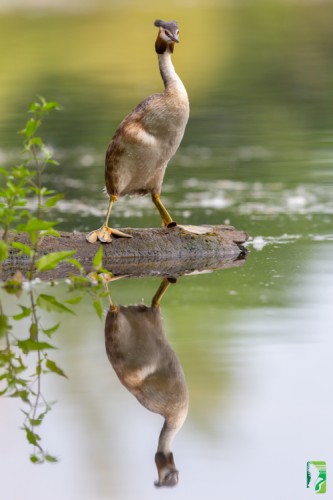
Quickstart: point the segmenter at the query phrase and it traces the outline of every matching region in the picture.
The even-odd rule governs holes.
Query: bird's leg
[[[97,230],[90,232],[86,237],[87,241],[94,244],[98,240],[104,243],[110,243],[112,240],[112,234],[116,235],[120,237],[125,237],[130,238],[133,237],[116,229],[111,229],[108,225],[110,215],[113,204],[117,199],[117,196],[111,194],[108,208],[105,222],[102,227]]]
[[[159,287],[152,300],[152,308],[156,308],[160,307],[160,303],[164,295],[171,284],[176,283],[177,280],[174,278],[163,278],[163,279]]]
[[[177,224],[172,218],[164,206],[160,199],[160,195],[158,194],[152,194],[152,199],[159,212],[161,216],[163,225],[166,227],[173,227],[177,225]]]

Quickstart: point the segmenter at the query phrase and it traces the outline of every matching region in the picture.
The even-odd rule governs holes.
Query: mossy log
[[[76,250],[75,258],[81,263],[87,273],[92,270],[92,261],[101,244],[103,248],[103,267],[109,270],[116,275],[145,276],[143,275],[177,276],[195,271],[228,267],[240,264],[246,252],[243,246],[248,236],[245,232],[237,230],[233,227],[228,225],[198,226],[208,231],[204,234],[195,234],[186,230],[182,227],[166,228],[155,228],[137,229],[127,228],[121,229],[133,238],[120,238],[114,237],[111,244],[96,243],[92,244],[87,242],[85,233],[72,232],[61,232],[60,237],[46,236],[39,245],[38,257],[53,252],[72,250]],[[24,275],[29,269],[30,263],[28,257],[21,254],[17,249],[11,249],[9,257],[2,267],[1,279],[6,279],[19,269]],[[43,279],[65,278],[71,273],[75,274],[79,271],[72,265],[65,262],[60,264],[56,270],[48,271],[35,275]],[[29,245],[27,234],[16,234],[11,236],[11,240],[20,242]]]

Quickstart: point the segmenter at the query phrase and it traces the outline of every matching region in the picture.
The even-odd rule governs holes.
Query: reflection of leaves
[[[97,300],[96,299],[93,303],[93,305],[97,314],[100,319],[102,319],[103,314],[103,310],[101,302]]]
[[[71,251],[65,251],[53,252],[43,256],[37,260],[37,268],[39,271],[43,271],[55,269],[56,267],[60,262],[65,260],[75,254],[77,252],[75,250]]]
[[[54,463],[58,462],[58,459],[56,457],[49,454],[45,454],[44,457],[45,460],[49,462]]]
[[[13,316],[13,319],[16,320],[20,320],[26,317],[30,316],[32,309],[21,305],[18,306],[22,309],[22,312],[18,314]]]
[[[46,114],[59,107],[56,102],[48,102],[41,96],[38,100],[30,105],[29,112],[32,113],[21,132],[24,136],[23,151],[25,158],[21,164],[7,171],[0,168],[0,172],[5,178],[5,186],[0,188],[0,219],[4,230],[0,244],[0,263],[8,257],[9,249],[15,249],[19,255],[27,255],[30,265],[27,274],[30,286],[28,294],[30,301],[29,306],[19,305],[20,311],[9,318],[4,313],[3,306],[0,301],[0,335],[1,339],[0,360],[1,376],[1,394],[20,399],[28,407],[28,411],[22,410],[25,416],[23,427],[28,441],[34,448],[30,458],[33,463],[56,462],[56,458],[45,451],[41,443],[41,438],[35,431],[35,426],[40,426],[51,407],[42,394],[42,374],[52,372],[65,377],[63,370],[53,361],[48,359],[46,352],[55,347],[41,338],[42,333],[49,337],[58,329],[59,323],[46,329],[42,327],[39,308],[52,312],[75,314],[69,308],[59,302],[52,295],[42,294],[37,298],[32,286],[31,280],[36,267],[39,271],[52,270],[62,261],[74,255],[75,251],[53,252],[36,260],[43,236],[50,235],[58,237],[59,233],[52,228],[57,222],[42,219],[43,213],[47,214],[63,196],[43,186],[42,175],[48,164],[57,164],[52,157],[52,152],[47,149],[41,137],[35,136]],[[18,297],[22,292],[23,276],[20,271],[16,271],[13,277],[2,285],[7,293],[15,293]],[[29,236],[30,244],[18,242],[8,242],[10,229],[24,232]],[[29,337],[19,341],[10,323],[23,320],[22,327],[29,332]],[[28,208],[22,210],[31,196],[37,199],[37,210],[34,217]],[[31,357],[35,358],[35,371],[27,375],[27,368],[31,366]],[[29,360],[25,366],[23,353]],[[80,266],[75,260],[74,265]],[[30,318],[30,324],[25,321]]]
[[[46,364],[46,368],[47,366],[48,370],[66,378],[68,378],[67,376],[62,369],[57,366],[55,362],[49,359],[47,359]]]
[[[55,349],[55,347],[50,344],[46,342],[42,342],[34,340],[30,339],[22,340],[18,340],[17,342],[17,346],[26,354],[31,351],[40,351],[48,349]]]
[[[7,280],[3,286],[3,287],[9,295],[10,294],[15,294],[18,296],[19,296],[22,289],[22,280],[20,279],[14,279],[16,278],[14,274],[14,276],[13,279],[11,279]]]
[[[12,328],[10,324],[9,323],[8,318],[6,315],[2,314],[0,314],[0,337],[3,336]]]
[[[39,435],[31,431],[31,430],[29,427],[25,425],[24,428],[24,429],[26,432],[26,436],[29,443],[33,445],[38,447],[40,446],[38,442],[41,439]]]
[[[82,296],[79,295],[79,296],[74,297],[70,299],[66,300],[66,303],[71,304],[77,304],[81,302],[82,300]]]
[[[10,394],[10,397],[16,397],[20,398],[23,402],[29,403],[29,396],[30,394],[28,390],[24,389],[20,390],[17,390]]]
[[[40,294],[37,299],[37,305],[43,309],[44,309],[49,312],[53,311],[56,312],[61,312],[61,313],[65,312],[73,314],[75,314],[73,311],[61,303],[57,301],[55,297],[51,295],[44,294]]]
[[[50,328],[46,329],[42,329],[44,334],[48,336],[48,337],[52,337],[51,336],[56,330],[58,330],[58,329],[60,325],[60,323],[57,323],[57,324]]]
[[[93,261],[93,265],[96,270],[98,270],[100,269],[102,265],[103,255],[103,248],[101,245],[95,256],[94,257]]]

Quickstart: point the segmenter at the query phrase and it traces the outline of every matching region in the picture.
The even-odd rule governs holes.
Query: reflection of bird
[[[122,122],[114,135],[106,153],[105,170],[106,189],[110,199],[105,223],[100,229],[93,231],[87,235],[87,240],[92,243],[98,239],[102,242],[111,242],[113,234],[125,237],[130,236],[107,226],[113,202],[123,195],[144,195],[150,193],[153,201],[159,211],[164,226],[176,226],[160,199],[161,188],[167,164],[178,148],[183,136],[189,114],[189,103],[185,87],[176,73],[171,60],[171,55],[174,49],[174,44],[179,42],[179,29],[176,21],[164,22],[158,19],[154,25],[160,29],[155,44],[155,49],[158,55],[159,68],[165,88],[163,93],[153,94],[140,103]]]
[[[159,438],[155,461],[158,471],[159,479],[155,486],[172,486],[178,483],[178,472],[176,468],[171,450],[171,444],[175,435],[182,426],[186,418],[188,409],[188,391],[183,371],[177,356],[168,343],[164,333],[159,304],[162,296],[170,284],[168,280],[164,279],[152,302],[151,308],[144,305],[127,306],[111,306],[106,318],[105,331],[105,339],[107,355],[118,377],[124,386],[138,399],[141,404],[149,410],[162,415],[165,420]]]

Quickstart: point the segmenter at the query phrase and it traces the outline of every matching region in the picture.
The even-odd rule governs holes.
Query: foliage
[[[18,304],[19,311],[15,314],[7,314],[0,299],[0,395],[20,399],[23,406],[24,421],[22,427],[27,440],[33,449],[30,457],[31,463],[57,462],[57,458],[45,450],[40,432],[41,426],[52,405],[42,394],[42,378],[50,373],[67,378],[65,372],[52,358],[51,354],[56,348],[53,342],[53,337],[60,327],[60,321],[47,328],[41,319],[41,315],[47,319],[49,314],[76,314],[72,308],[75,304],[79,303],[87,292],[92,296],[93,308],[101,319],[103,311],[102,301],[107,294],[104,284],[110,276],[108,272],[102,268],[103,251],[101,246],[97,252],[93,262],[95,272],[85,277],[83,266],[74,258],[75,251],[52,252],[37,259],[40,242],[47,235],[59,236],[54,228],[56,221],[50,220],[50,210],[63,198],[62,194],[54,192],[43,185],[43,173],[49,164],[57,165],[51,151],[37,134],[40,130],[45,118],[51,111],[59,109],[57,102],[47,102],[42,96],[28,107],[30,116],[21,132],[23,136],[23,160],[20,164],[9,169],[0,168],[0,174],[4,182],[0,189],[0,226],[3,230],[0,246],[0,267],[7,258],[10,250],[14,249],[29,259],[28,286],[28,304]],[[65,261],[70,263],[80,271],[80,276],[70,277],[70,291],[75,295],[65,304],[57,300],[53,294],[38,293],[38,288],[33,281],[34,271],[42,272],[52,270]],[[5,282],[2,287],[7,293],[15,294],[19,300],[23,292],[24,280],[22,273],[17,269],[14,276]],[[12,241],[11,235],[17,231],[27,233],[28,244]],[[21,339],[14,334],[14,325],[18,322],[22,322],[22,330],[26,332]],[[32,358],[33,368],[31,373]]]

